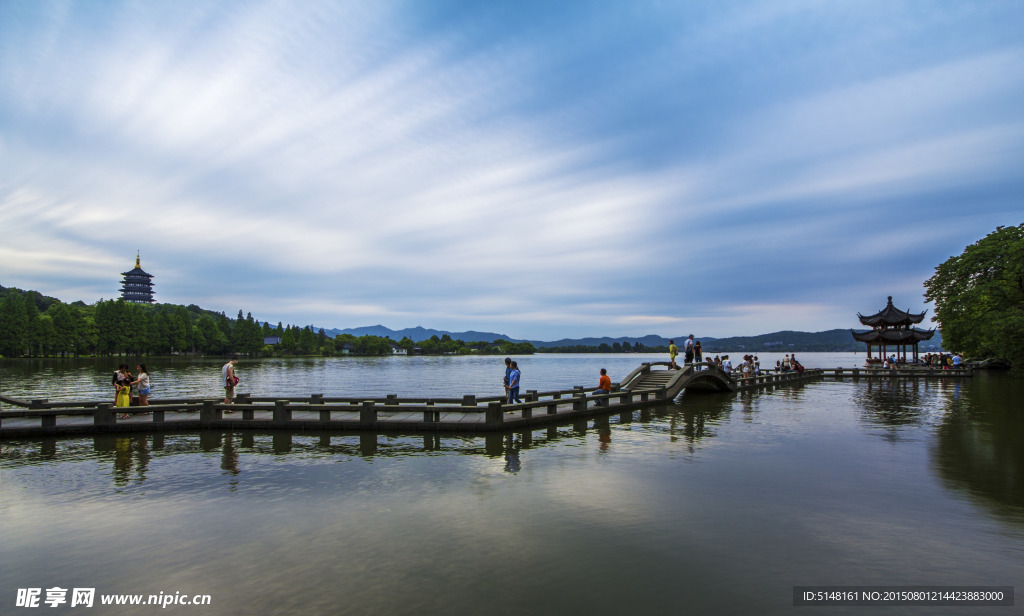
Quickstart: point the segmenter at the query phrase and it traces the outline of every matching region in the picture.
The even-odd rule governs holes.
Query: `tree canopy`
[[[961,255],[952,257],[937,267],[935,275],[925,282],[925,298],[935,303],[935,320],[940,324],[946,348],[974,357],[996,357],[1008,360],[1018,369],[1024,368],[1024,224],[999,228],[982,239],[967,247]]]

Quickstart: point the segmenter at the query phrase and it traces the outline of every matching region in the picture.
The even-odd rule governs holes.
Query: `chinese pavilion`
[[[121,287],[121,296],[125,301],[139,303],[153,303],[152,276],[141,269],[139,255],[137,254],[135,268],[128,272],[121,273],[124,277]]]
[[[907,346],[912,347],[914,362],[918,360],[918,342],[931,339],[934,335],[935,329],[926,331],[911,327],[924,319],[925,312],[914,314],[897,309],[892,302],[893,297],[889,296],[887,306],[875,315],[865,316],[858,313],[858,317],[862,325],[872,327],[870,331],[859,333],[851,330],[854,339],[867,344],[867,361],[872,361],[872,346],[877,346],[879,350],[878,362],[887,356],[887,347],[891,347],[898,357],[902,349],[902,360],[906,361]]]

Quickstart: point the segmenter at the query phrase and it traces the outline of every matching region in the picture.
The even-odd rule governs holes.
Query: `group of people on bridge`
[[[695,340],[695,336],[691,333],[684,343],[684,364],[701,364],[703,361],[703,354],[700,340]],[[674,369],[679,369],[675,359],[679,354],[679,349],[672,339],[669,343],[669,351],[671,366]]]

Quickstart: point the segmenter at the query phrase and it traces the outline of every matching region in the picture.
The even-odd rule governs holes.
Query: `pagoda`
[[[892,347],[898,357],[902,349],[902,359],[905,363],[907,347],[912,347],[913,361],[918,362],[918,344],[922,341],[932,339],[935,329],[924,331],[911,326],[923,321],[926,311],[919,314],[914,314],[897,309],[892,302],[890,295],[886,307],[878,313],[869,316],[857,315],[862,325],[872,327],[870,331],[859,333],[851,330],[854,339],[867,344],[867,360],[871,362],[872,346],[877,346],[879,350],[878,362],[887,356],[887,347]]]
[[[128,302],[141,303],[153,303],[153,285],[151,279],[154,277],[141,269],[139,255],[137,254],[135,268],[127,272],[122,273],[123,279],[121,287],[121,295],[122,299]]]

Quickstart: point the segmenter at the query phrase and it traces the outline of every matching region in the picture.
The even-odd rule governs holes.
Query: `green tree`
[[[98,331],[93,316],[86,314],[80,309],[76,309],[76,322],[74,348],[74,352],[76,357],[83,353],[88,353],[95,354],[98,342]]]
[[[74,350],[74,343],[76,336],[76,332],[75,313],[71,308],[62,303],[56,303],[51,305],[44,315],[48,315],[52,319],[52,323],[54,327],[54,353],[65,356]]]
[[[1024,224],[1012,227],[999,227],[983,239],[967,247],[960,256],[951,257],[937,267],[935,275],[925,282],[925,298],[935,303],[935,321],[940,324],[945,348],[976,357],[996,357],[1010,360],[1017,369],[1023,368],[1024,346]]]
[[[197,321],[196,328],[205,343],[204,352],[215,354],[223,354],[228,352],[230,346],[228,337],[224,333],[217,321],[221,318],[218,314],[217,320],[208,314],[203,314]]]
[[[52,347],[53,343],[53,337],[49,330],[53,323],[44,326],[37,322],[40,314],[37,302],[41,297],[40,293],[33,291],[28,291],[24,296],[24,303],[27,319],[27,328],[28,334],[26,340],[30,355],[36,354],[37,350],[42,350],[45,343]],[[49,339],[44,340],[48,335]],[[43,351],[44,356],[47,353]]]
[[[295,352],[297,341],[297,335],[293,327],[290,326],[285,328],[281,336],[281,341],[280,346],[284,352],[291,353]]]
[[[264,337],[262,329],[256,320],[252,317],[251,313],[247,313],[246,320],[246,337],[245,346],[243,350],[247,353],[252,354],[256,354],[264,348]]]
[[[32,326],[34,333],[34,338],[42,356],[46,356],[54,354],[57,343],[57,331],[53,320],[48,314],[44,314],[37,317]]]
[[[181,333],[180,346],[176,349],[182,352],[191,351],[195,351],[194,328],[190,311],[186,308],[182,306],[176,306],[174,309],[174,317],[177,322],[177,326],[181,328]]]
[[[298,352],[301,354],[310,354],[314,352],[316,348],[316,337],[310,326],[307,326],[299,332],[298,341]]]
[[[21,357],[30,338],[28,317],[26,312],[25,303],[22,293],[12,288],[0,304],[0,354],[7,357]]]
[[[172,346],[172,342],[171,325],[169,321],[169,315],[165,312],[158,312],[153,315],[148,324],[147,338],[148,348],[153,352],[161,354],[165,354],[169,352]]]

